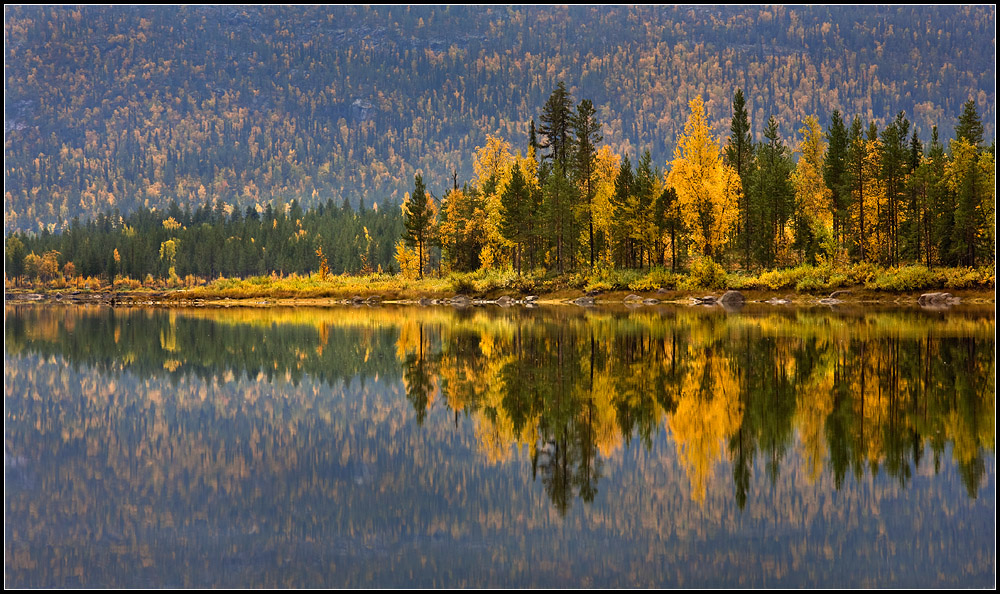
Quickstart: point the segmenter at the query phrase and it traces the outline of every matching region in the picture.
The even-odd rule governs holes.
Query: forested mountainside
[[[489,134],[525,146],[530,123],[560,80],[573,96],[592,100],[605,144],[615,153],[636,157],[648,149],[655,164],[667,163],[689,114],[689,100],[702,95],[707,118],[723,133],[731,117],[734,90],[745,93],[753,137],[760,140],[771,115],[785,138],[793,138],[806,116],[816,115],[825,129],[834,110],[886,127],[902,109],[926,143],[935,124],[942,138],[950,138],[966,100],[976,101],[988,144],[995,136],[995,8],[991,6],[797,7],[419,7],[394,6],[272,7],[61,7],[5,7],[5,231],[55,229],[75,218],[88,219],[105,210],[127,214],[142,206],[164,209],[172,202],[195,208],[220,200],[239,209],[295,201],[307,207],[328,202],[399,203],[420,171],[433,195],[442,196],[455,180],[473,177],[473,156]]]

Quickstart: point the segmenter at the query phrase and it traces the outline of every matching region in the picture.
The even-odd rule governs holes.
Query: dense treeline
[[[855,114],[883,129],[904,109],[923,140],[938,124],[942,138],[951,137],[961,105],[971,97],[983,112],[985,138],[993,138],[995,69],[994,7],[710,7],[418,7],[396,6],[283,7],[61,7],[15,6],[5,11],[5,231],[53,229],[117,208],[126,215],[143,206],[165,210],[172,200],[193,210],[218,200],[240,209],[298,201],[303,206],[389,199],[398,204],[418,171],[431,189],[447,187],[455,175],[468,180],[474,173],[471,156],[486,134],[520,139],[557,80],[570,81],[567,92],[592,99],[605,143],[615,153],[636,156],[648,150],[657,164],[671,156],[694,97],[704,96],[706,120],[719,124],[729,117],[728,98],[735,86],[746,92],[751,139],[762,140],[769,114],[774,116],[780,136],[788,139],[808,114]],[[561,248],[572,248],[576,237],[562,237]]]
[[[143,208],[124,218],[118,213],[103,214],[85,224],[76,219],[62,233],[14,234],[7,241],[7,275],[13,278],[24,275],[46,281],[60,277],[104,277],[110,280],[117,276],[139,280],[148,278],[177,278],[191,275],[202,278],[258,276],[273,273],[307,273],[319,271],[321,261],[331,270],[337,272],[369,272],[388,268],[392,260],[395,241],[402,233],[402,219],[397,206],[356,210],[346,203],[337,205],[330,201],[306,212],[294,200],[286,209],[274,210],[269,204],[260,212],[250,206],[244,212],[222,203],[206,204],[195,210],[172,203],[165,212]]]
[[[409,277],[422,277],[425,271],[544,270],[561,274],[574,270],[711,267],[747,270],[870,263],[889,269],[903,264],[974,267],[995,262],[995,159],[993,147],[984,147],[983,126],[974,101],[964,104],[955,136],[945,148],[935,127],[926,148],[902,111],[881,131],[875,122],[833,114],[825,132],[814,116],[806,116],[794,151],[781,136],[773,116],[760,143],[750,139],[747,102],[741,90],[735,91],[729,140],[712,133],[701,98],[696,96],[672,161],[661,171],[646,150],[633,167],[628,155],[618,156],[605,145],[592,101],[576,102],[561,82],[543,106],[537,127],[531,119],[523,153],[492,134],[473,156],[475,177],[460,187],[455,173],[451,188],[438,199],[417,173],[401,210],[387,201],[368,210],[330,201],[306,211],[294,200],[283,208],[240,208],[217,200],[193,211],[174,202],[165,212],[143,208],[127,217],[108,213],[84,225],[76,220],[62,233],[12,234],[7,242],[7,269],[9,277],[48,280],[61,276],[159,278],[236,276],[243,277],[282,273],[401,271]]]

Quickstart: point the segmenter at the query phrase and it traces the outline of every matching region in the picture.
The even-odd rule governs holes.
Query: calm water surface
[[[9,304],[5,310],[5,585],[12,587],[743,587],[994,587],[996,570],[995,317],[993,308],[855,310],[756,308],[643,308],[632,310],[449,308],[214,309],[168,310]]]

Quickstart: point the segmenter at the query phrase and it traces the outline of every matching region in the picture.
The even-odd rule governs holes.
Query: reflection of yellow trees
[[[826,344],[822,352],[821,359],[798,390],[796,401],[796,424],[799,429],[799,435],[804,451],[803,461],[806,465],[805,471],[810,480],[815,481],[821,477],[823,462],[827,455],[826,444],[825,421],[833,410],[834,368],[837,351],[834,345]]]
[[[469,416],[483,457],[493,464],[505,461],[524,448],[533,453],[567,426],[566,443],[608,458],[638,435],[648,437],[649,428],[668,427],[691,485],[691,498],[705,501],[714,467],[726,457],[724,444],[740,431],[741,451],[770,451],[774,460],[791,459],[784,451],[797,446],[807,479],[817,481],[831,457],[853,469],[909,464],[915,436],[940,451],[950,440],[957,461],[972,464],[994,445],[994,407],[992,355],[993,317],[923,315],[918,312],[863,312],[834,315],[806,310],[782,313],[771,310],[726,316],[716,311],[681,308],[630,311],[553,309],[541,315],[516,309],[480,308],[457,312],[450,308],[385,307],[377,308],[250,308],[177,310],[158,315],[158,330],[151,334],[131,330],[154,317],[152,311],[117,309],[106,336],[88,337],[88,350],[108,345],[114,369],[127,369],[152,354],[160,356],[150,372],[183,374],[187,368],[216,364],[217,347],[186,343],[192,321],[286,331],[296,338],[284,345],[274,333],[274,376],[290,378],[289,369],[320,370],[349,336],[353,347],[338,356],[368,358],[374,353],[395,354],[399,377],[413,406],[425,413],[435,401]],[[7,353],[30,351],[65,340],[70,328],[93,333],[87,319],[99,316],[97,308],[34,308],[21,336],[7,336]],[[769,344],[764,369],[748,384],[743,355]],[[231,379],[244,371],[261,380],[270,378],[270,350],[265,367],[224,367],[218,376]],[[219,416],[230,418],[233,402],[215,402]],[[783,418],[776,422],[771,400],[760,402],[779,397]],[[772,375],[789,387],[779,395],[771,388]],[[175,396],[161,393],[159,405]],[[246,396],[248,405],[255,403],[252,389]],[[197,404],[207,398],[201,387]]]
[[[595,377],[592,393],[594,408],[594,431],[595,443],[601,455],[607,457],[617,450],[621,448],[623,441],[622,436],[613,402],[616,395],[616,391],[614,378],[609,374],[602,373]]]
[[[680,452],[681,462],[687,473],[692,486],[691,497],[700,502],[705,500],[708,477],[713,465],[722,459],[722,440],[726,437],[732,435],[739,426],[742,418],[742,411],[739,399],[739,388],[729,359],[712,346],[702,345],[689,351],[690,368],[683,376],[677,408],[668,420],[668,426]]]
[[[169,325],[160,332],[160,345],[163,350],[170,352],[174,352],[178,351],[177,343],[176,312],[172,311],[170,313]]]

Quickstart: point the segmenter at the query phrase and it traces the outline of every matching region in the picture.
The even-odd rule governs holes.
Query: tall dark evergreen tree
[[[885,194],[885,210],[880,213],[879,226],[883,235],[881,261],[885,266],[897,266],[899,262],[899,230],[900,206],[905,197],[905,183],[909,161],[908,135],[909,131],[909,123],[903,112],[899,112],[894,120],[888,124],[881,134],[880,155],[880,175]]]
[[[415,189],[406,206],[404,238],[409,246],[418,248],[419,276],[422,280],[424,264],[424,251],[430,237],[432,214],[427,193],[421,175],[416,173],[415,180]]]
[[[955,130],[956,139],[965,139],[978,149],[981,148],[983,141],[984,129],[974,100],[970,99],[963,106],[963,110]]]
[[[521,170],[520,163],[515,163],[510,181],[501,196],[501,203],[503,210],[503,216],[500,227],[501,233],[507,240],[515,244],[514,260],[518,274],[521,275],[524,248],[529,238],[530,228],[530,221],[533,211],[531,203],[531,191]]]
[[[574,190],[569,178],[572,149],[572,127],[573,123],[572,98],[561,80],[543,107],[540,132],[547,138],[542,147],[550,150],[544,158],[549,164],[541,167],[540,181],[542,186],[549,239],[555,251],[557,268],[562,273],[571,259],[576,238],[575,231],[576,199]]]
[[[848,146],[846,162],[846,170],[843,187],[849,192],[851,209],[859,214],[856,220],[849,216],[850,228],[848,234],[851,239],[849,248],[852,260],[863,261],[867,258],[865,249],[867,225],[865,221],[864,192],[871,180],[868,179],[865,165],[867,157],[867,148],[865,142],[862,121],[855,116],[848,133]]]
[[[904,261],[915,262],[919,263],[926,252],[926,230],[929,216],[927,209],[927,195],[926,180],[922,176],[920,170],[923,163],[923,145],[914,129],[909,144],[909,153],[907,161],[905,190],[906,198],[905,215],[900,225],[900,258]]]
[[[620,266],[626,267],[631,265],[630,256],[632,249],[632,243],[629,232],[630,214],[629,207],[634,191],[635,182],[631,164],[626,154],[622,159],[615,182],[615,189],[611,198],[612,214],[612,245],[614,250],[613,257],[616,263]]]
[[[749,117],[742,89],[737,89],[734,95],[733,104],[733,114],[731,124],[731,131],[725,153],[726,163],[735,170],[740,180],[742,189],[738,201],[738,213],[736,225],[736,240],[744,266],[748,265],[750,250],[750,234],[748,230],[748,205],[745,190],[747,186],[754,156],[754,145],[751,134]]]
[[[835,109],[831,115],[831,123],[826,133],[828,145],[823,174],[825,184],[831,191],[831,206],[833,214],[833,229],[834,239],[839,247],[844,245],[850,210],[850,191],[845,185],[848,145],[848,131],[839,111]]]
[[[636,252],[633,259],[640,268],[643,264],[644,254],[648,263],[652,264],[653,239],[652,235],[655,228],[653,218],[654,195],[656,179],[661,176],[653,168],[650,151],[646,150],[640,158],[635,170],[633,198],[629,209],[629,216],[632,222],[632,236]]]
[[[540,132],[546,137],[546,142],[540,146],[551,151],[544,157],[552,161],[554,169],[561,169],[564,173],[569,171],[569,161],[571,150],[571,135],[573,123],[572,99],[565,86],[561,80],[543,107]]]
[[[590,268],[593,269],[595,258],[592,205],[595,191],[594,187],[596,152],[596,145],[604,139],[600,134],[600,125],[596,118],[596,111],[589,99],[585,99],[580,102],[572,119],[573,128],[576,136],[574,165],[575,169],[575,177],[583,193],[584,214],[587,220],[589,240],[588,244],[590,260]]]
[[[752,260],[758,265],[768,268],[775,266],[780,244],[784,240],[785,230],[794,210],[794,191],[790,178],[794,166],[788,148],[780,137],[775,119],[771,117],[765,130],[765,142],[758,144],[755,162],[756,166],[749,180],[748,219],[748,231],[750,235],[750,247]]]
[[[677,191],[670,187],[666,187],[661,193],[654,205],[654,220],[658,233],[658,237],[668,237],[670,242],[671,260],[671,271],[676,272],[678,258],[680,254],[678,243],[682,234],[682,227],[683,221],[679,209]],[[665,266],[665,250],[661,250],[661,264]]]

